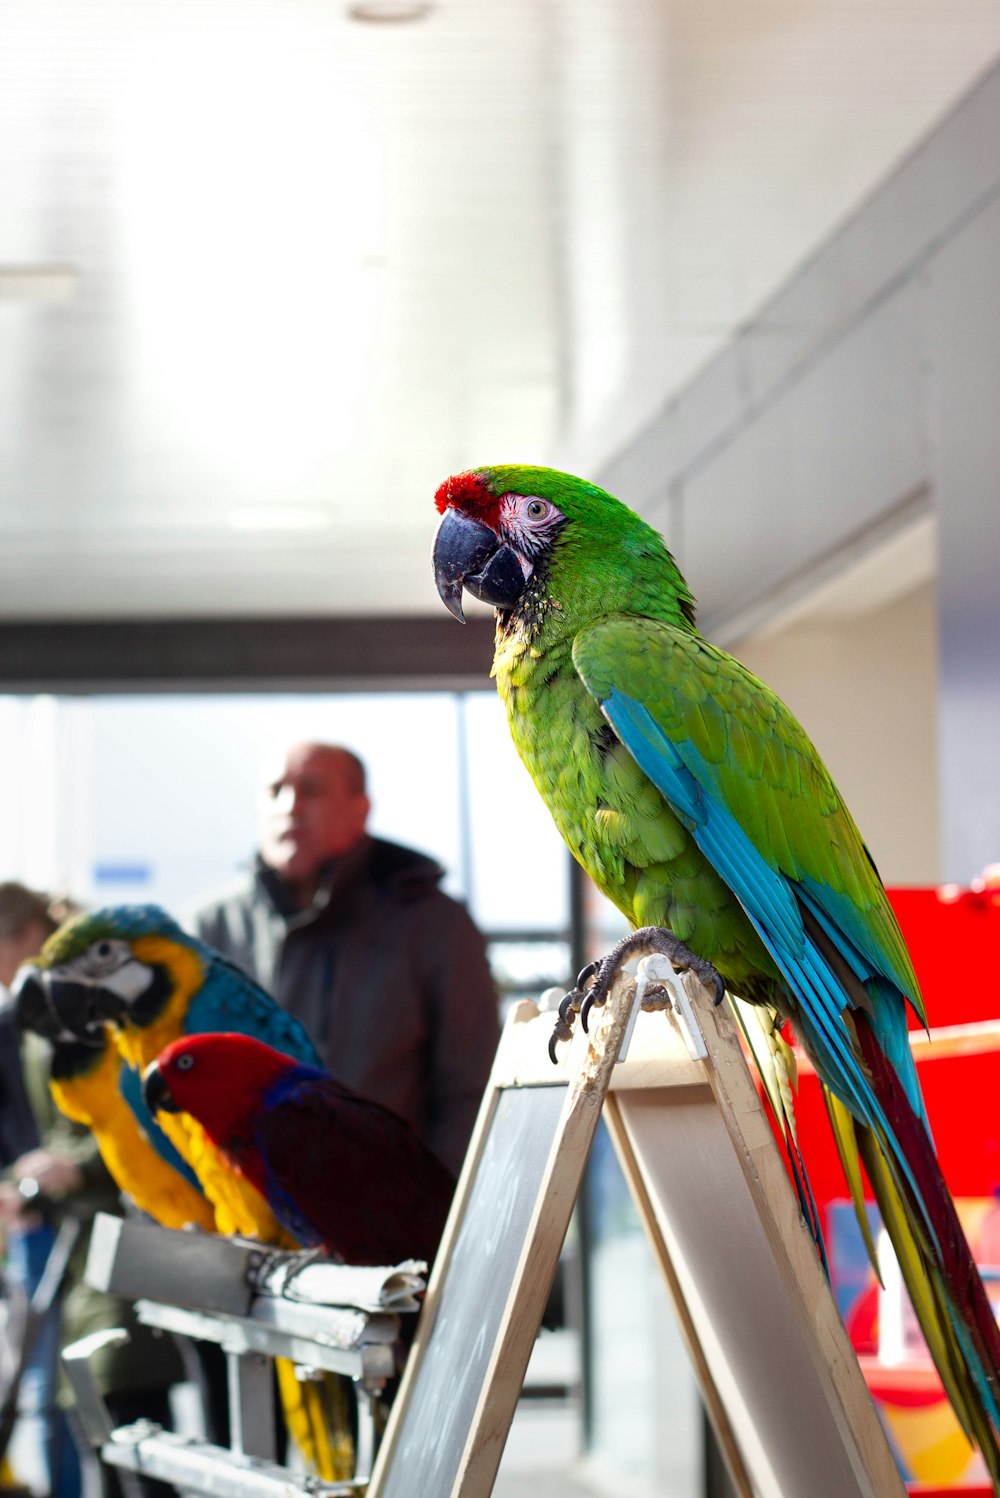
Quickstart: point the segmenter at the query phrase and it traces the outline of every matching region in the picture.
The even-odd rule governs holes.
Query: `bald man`
[[[426,854],[368,835],[369,804],[363,763],[344,746],[308,742],[292,745],[266,773],[262,797],[258,852],[252,874],[229,894],[198,910],[191,924],[197,935],[245,969],[304,1023],[326,1066],[339,1080],[402,1115],[453,1172],[460,1168],[498,1039],[497,1002],[481,936],[463,906],[440,891],[441,867]]]

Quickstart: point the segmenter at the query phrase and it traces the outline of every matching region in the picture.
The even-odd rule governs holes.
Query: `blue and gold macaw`
[[[317,1055],[302,1026],[238,969],[186,932],[158,906],[113,906],[72,918],[47,940],[36,963],[40,981],[65,1029],[85,1037],[107,1024],[121,1058],[137,1079],[166,1045],[186,1034],[227,1031],[254,1036],[297,1059],[316,1065]],[[225,1164],[194,1120],[184,1116],[165,1120],[164,1133],[194,1172],[214,1210],[216,1231],[278,1241],[278,1226],[260,1195]]]
[[[110,1094],[106,1105],[122,1128],[108,1142],[108,1164],[119,1183],[148,1166],[147,1149],[139,1149],[130,1103],[141,1085],[141,1073],[173,1040],[199,1033],[228,1032],[256,1037],[298,1061],[318,1065],[317,1054],[300,1022],[280,1009],[268,994],[232,964],[186,932],[159,906],[113,906],[74,917],[49,938],[35,962],[22,970],[17,984],[19,1016],[48,1007],[64,1040],[73,1035],[84,1041],[106,1033],[112,1037],[122,1071],[105,1062],[102,1075]],[[164,1115],[162,1131],[195,1178],[210,1207],[213,1229],[291,1248],[299,1246],[279,1225],[263,1196],[223,1158],[200,1125],[186,1114]],[[297,1381],[292,1366],[279,1359],[278,1376],[287,1426],[311,1468],[331,1481],[351,1475],[351,1444],[341,1429],[331,1441],[322,1386]],[[138,1203],[165,1226],[173,1215],[173,1198],[147,1186]],[[53,1093],[63,1110],[80,1106],[80,1080],[68,1089],[57,1082]],[[97,1106],[90,1097],[87,1105],[93,1117]]]

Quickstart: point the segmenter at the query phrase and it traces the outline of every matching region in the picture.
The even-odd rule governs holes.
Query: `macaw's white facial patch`
[[[520,558],[526,579],[531,574],[532,565],[545,550],[565,521],[565,516],[552,502],[538,496],[507,493],[500,499],[499,516],[499,532]]]
[[[133,1001],[147,991],[153,980],[153,972],[150,967],[133,958],[107,978],[102,979],[102,986],[128,1002]]]
[[[126,942],[98,942],[81,957],[61,970],[55,970],[53,977],[63,976],[76,981],[85,981],[104,988],[129,1004],[147,991],[153,979],[153,969],[132,956],[130,948]]]

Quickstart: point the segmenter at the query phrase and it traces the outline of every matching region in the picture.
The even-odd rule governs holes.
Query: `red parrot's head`
[[[196,1118],[216,1144],[229,1140],[234,1127],[239,1127],[260,1106],[270,1087],[296,1063],[283,1053],[251,1037],[234,1033],[211,1033],[188,1036],[172,1042],[146,1070],[143,1079],[143,1097],[150,1112],[184,1112]]]

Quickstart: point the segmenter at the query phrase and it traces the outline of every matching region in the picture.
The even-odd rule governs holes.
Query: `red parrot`
[[[230,1032],[189,1035],[168,1045],[144,1073],[143,1092],[150,1111],[186,1112],[195,1118],[224,1157],[260,1191],[280,1223],[306,1247],[317,1247],[351,1265],[388,1265],[410,1258],[433,1261],[456,1183],[448,1170],[399,1116],[342,1085],[322,1069],[296,1061],[254,1038]]]

